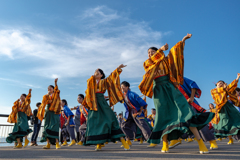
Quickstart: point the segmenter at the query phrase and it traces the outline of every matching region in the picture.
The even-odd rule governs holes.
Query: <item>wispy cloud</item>
[[[111,9],[105,6],[97,6],[99,7],[91,8],[89,9],[84,11],[82,15],[81,15],[78,17],[82,19],[80,20],[86,20],[86,22],[88,22],[90,26],[94,26],[98,25],[102,23],[111,22],[109,21],[115,20],[121,18],[117,13],[117,11]]]
[[[43,88],[41,86],[29,84],[30,83],[25,83],[20,81],[11,79],[3,78],[0,77],[0,81],[7,81],[7,82],[12,84],[15,85],[22,86],[24,88]]]
[[[147,49],[151,46],[161,46],[161,37],[169,34],[169,32],[165,32],[155,31],[150,28],[146,22],[135,22],[119,15],[117,11],[111,9],[105,6],[100,6],[84,11],[78,18],[74,19],[80,23],[88,24],[89,28],[82,28],[85,32],[78,36],[65,33],[48,35],[48,33],[40,32],[36,29],[27,28],[4,29],[0,30],[0,56],[8,57],[10,60],[14,61],[20,59],[27,59],[26,63],[35,62],[32,66],[25,69],[22,72],[33,75],[41,76],[49,78],[54,78],[58,77],[63,78],[67,78],[85,76],[90,76],[96,68],[102,68],[108,73],[122,63],[128,65],[126,69],[124,69],[124,75],[132,78],[141,77],[143,74],[142,64],[147,57]],[[110,23],[115,20],[119,21],[116,23]]]

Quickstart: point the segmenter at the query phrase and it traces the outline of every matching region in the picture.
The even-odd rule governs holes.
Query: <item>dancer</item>
[[[65,143],[67,146],[69,144],[66,144],[65,141],[68,142],[70,141],[70,136],[67,130],[67,127],[65,125],[67,122],[67,120],[64,115],[64,111],[62,110],[61,109],[61,114],[59,115],[60,119],[60,130],[61,128],[60,133],[60,139],[61,145]]]
[[[209,122],[209,128],[210,132],[214,134],[214,129],[212,123],[213,122]],[[216,112],[212,110],[214,110],[214,104],[210,103],[209,106],[209,111],[214,113]]]
[[[165,57],[163,51],[167,50],[168,46],[167,44],[158,49],[154,47],[149,48],[148,53],[149,59],[144,62],[144,68],[146,72],[143,77],[143,81],[140,83],[139,87],[142,93],[150,98],[153,97],[156,110],[155,125],[151,135],[148,141],[149,142],[154,145],[160,143],[160,139],[163,138],[163,143],[162,152],[169,152],[168,141],[175,140],[181,137],[183,133],[187,133],[191,131],[197,139],[199,146],[200,154],[209,153],[208,150],[200,136],[196,127],[200,128],[206,125],[213,118],[214,114],[210,113],[195,114],[184,97],[178,89],[175,88],[179,85],[183,83],[183,50],[186,39],[191,38],[192,34],[187,34],[183,39],[183,40],[179,42],[171,49],[169,54]]]
[[[124,121],[123,115],[124,114],[120,113],[118,115],[118,120],[120,128],[121,128],[122,124],[126,119]]]
[[[44,95],[43,98],[41,105],[38,110],[38,119],[42,121],[44,117],[44,130],[42,136],[42,140],[41,138],[40,142],[46,142],[47,140],[47,145],[42,148],[45,149],[50,149],[50,143],[54,145],[56,144],[56,149],[60,149],[61,148],[59,144],[59,130],[60,122],[59,115],[61,111],[61,106],[60,91],[58,88],[57,84],[58,78],[56,78],[55,81],[55,87],[51,85],[48,88],[48,94]],[[45,111],[45,107],[47,107],[46,114]]]
[[[79,107],[80,106],[76,106],[76,107],[70,109],[72,110],[76,110],[75,115],[74,121],[75,123],[75,130],[77,134],[77,138],[76,138],[78,143],[79,141],[80,143],[80,135],[79,131],[80,123],[80,117],[81,113]],[[81,104],[84,98],[85,97],[81,94],[79,94],[77,100],[79,104]]]
[[[151,113],[147,118],[152,127],[154,127],[154,122],[156,114],[156,110],[157,109],[153,108],[151,109]]]
[[[240,102],[237,97],[237,95],[235,89],[237,88],[237,84],[239,80],[240,74],[238,74],[236,79],[231,83],[228,85],[223,81],[221,80],[217,82],[216,87],[216,88],[211,90],[211,94],[213,99],[214,99],[216,106],[215,116],[212,122],[215,130],[215,135],[217,138],[221,138],[226,137],[228,136],[229,140],[228,144],[230,145],[234,143],[233,142],[232,136],[235,135],[240,135],[239,129],[240,127],[240,114],[234,106],[240,107]],[[228,102],[229,99],[232,103]]]
[[[64,117],[67,121],[65,125],[70,136],[72,140],[70,144],[68,145],[66,139],[65,139],[63,144],[62,145],[62,146],[66,146],[66,145],[71,146],[75,144],[76,144],[75,131],[74,133],[75,124],[73,119],[74,115],[70,109],[69,108],[66,100],[64,99],[62,99],[61,103],[63,110],[63,115]]]
[[[88,109],[86,108],[82,105],[80,105],[81,116],[80,116],[81,118],[80,119],[81,125],[79,129],[80,136],[80,140],[78,144],[79,145],[83,145],[84,140],[85,142],[85,137],[87,126],[88,113]],[[81,93],[81,98],[80,103],[82,103],[82,102],[84,98],[84,97]]]
[[[82,105],[89,109],[88,114],[87,127],[85,137],[86,137],[84,145],[96,145],[96,151],[101,150],[101,144],[103,144],[110,141],[115,142],[120,139],[123,144],[124,149],[128,150],[129,146],[124,139],[124,135],[120,128],[116,117],[114,113],[109,106],[105,99],[103,94],[108,90],[109,102],[111,107],[118,102],[123,100],[123,96],[120,87],[120,80],[119,76],[125,66],[121,64],[117,69],[112,72],[110,76],[105,79],[105,74],[101,69],[97,69],[94,74],[87,82],[87,86],[86,95]]]
[[[147,104],[139,95],[135,93],[130,90],[130,85],[127,81],[123,81],[121,84],[121,88],[123,93],[124,93],[124,105],[126,109],[125,116],[125,117],[127,120],[122,123],[122,127],[121,125],[123,131],[126,136],[126,140],[129,145],[131,146],[132,144],[130,140],[134,140],[136,137],[137,127],[139,128],[142,134],[139,135],[142,135],[147,141],[151,133],[151,131],[149,127],[147,121],[146,123],[145,118],[143,110],[146,109],[147,105]],[[140,141],[142,143],[143,141],[144,140]]]
[[[41,122],[37,117],[38,109],[41,104],[39,101],[36,105],[37,109],[36,108],[33,112],[33,120],[34,130],[32,135],[31,142],[30,146],[38,146],[37,143],[37,139],[41,126]]]
[[[186,98],[192,109],[195,113],[202,113],[207,111],[199,105],[199,104],[194,97],[199,98],[200,98],[201,94],[201,91],[197,84],[193,81],[185,77],[184,76],[184,81],[182,86],[181,84],[178,88],[180,91],[184,96]],[[199,129],[199,133],[201,137],[204,141],[205,142],[209,141],[210,143],[210,149],[218,149],[218,147],[213,133],[210,132],[208,125],[207,125],[200,130]],[[169,149],[173,148],[178,145],[181,144],[181,139],[177,140],[172,140],[169,146]],[[181,137],[184,139],[187,138],[187,135],[191,140],[192,134],[185,134]]]
[[[81,106],[74,107],[74,109],[76,109],[79,114],[78,117],[79,115],[79,122],[76,123],[79,123],[79,127],[77,132],[79,135],[79,139],[77,145],[83,145],[83,143],[85,139],[86,123],[87,115],[88,115],[87,111],[89,111],[84,107],[83,109],[82,103],[84,99],[84,95],[83,94],[79,94],[77,100],[80,105]],[[81,126],[81,130],[80,128]]]
[[[11,142],[15,141],[15,147],[13,148],[20,148],[25,147],[28,145],[29,141],[27,138],[28,134],[32,132],[32,131],[29,127],[28,122],[28,118],[26,117],[30,117],[32,114],[31,108],[30,106],[31,100],[30,102],[31,97],[31,93],[32,89],[29,89],[29,91],[28,95],[24,94],[22,94],[18,100],[14,102],[14,104],[12,108],[12,111],[8,118],[7,122],[11,123],[15,123],[12,133],[10,133],[6,139],[6,141],[9,143],[13,143]],[[22,147],[23,137],[25,138],[25,143]]]

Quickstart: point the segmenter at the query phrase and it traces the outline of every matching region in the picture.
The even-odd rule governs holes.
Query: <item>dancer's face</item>
[[[213,104],[209,104],[209,108],[212,109],[214,109],[214,105]]]
[[[217,83],[217,88],[223,87],[225,83],[221,81]]]
[[[95,78],[97,79],[101,79],[102,75],[103,76],[100,72],[99,69],[97,69],[94,74]]]
[[[152,55],[153,56],[156,52],[155,50],[149,49],[148,52],[148,56],[150,59]]]
[[[77,99],[78,103],[82,104],[83,100],[84,99],[80,96],[79,95]]]
[[[26,97],[23,95],[21,95],[20,98],[21,102],[24,102]]]
[[[151,110],[153,115],[157,114],[156,113],[156,110]]]
[[[55,91],[54,90],[50,85],[48,88],[48,93],[51,94]]]
[[[124,86],[126,85],[121,84],[121,89],[123,93],[127,93],[129,89],[129,87]]]
[[[240,92],[238,91],[236,91],[237,95],[240,96]]]
[[[61,101],[61,106],[64,107],[65,106],[65,102],[63,101]]]

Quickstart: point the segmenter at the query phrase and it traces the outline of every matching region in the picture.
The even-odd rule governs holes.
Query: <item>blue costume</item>
[[[69,119],[69,124],[65,127],[67,127],[67,130],[70,135],[71,136],[72,140],[75,140],[75,135],[74,130],[75,126],[74,119],[73,120],[74,115],[72,111],[71,111],[67,105],[66,104],[63,108],[64,113],[64,117],[67,119]]]
[[[183,94],[184,95],[186,93],[189,98],[191,97],[192,89],[196,89],[196,91],[194,97],[200,98],[201,94],[201,91],[197,84],[193,81],[185,77],[184,78],[184,82],[182,86],[181,84],[182,89],[186,92],[184,93],[180,90]],[[199,129],[199,133],[202,138],[205,142],[215,140],[214,135],[212,132],[210,132],[208,125],[207,125],[200,130]],[[199,113],[206,112],[206,110],[200,106],[196,99],[194,99],[193,103],[191,105],[192,108],[195,113]],[[187,136],[187,134],[184,134],[182,137],[184,140]]]
[[[64,115],[67,120],[70,116],[69,125],[71,126],[75,126],[74,120],[73,119],[74,115],[72,111],[70,110],[68,106],[65,105],[63,108],[64,112]]]
[[[137,127],[141,130],[142,134],[146,140],[148,139],[151,133],[151,130],[148,124],[145,119],[143,110],[142,112],[139,116],[138,114],[135,118],[133,115],[140,111],[141,107],[143,107],[143,109],[146,109],[147,105],[147,103],[137,94],[129,90],[128,91],[124,96],[124,105],[126,109],[125,116],[123,117],[127,120],[123,122],[122,123],[122,130],[127,137],[128,138],[131,140],[135,139],[137,130]]]
[[[146,109],[147,105],[147,103],[137,94],[136,93],[129,90],[128,91],[126,95],[132,105],[129,107],[127,103],[125,102],[127,101],[124,101],[124,105],[126,109],[125,116],[124,116],[127,120],[129,115],[129,110],[134,109],[136,109],[137,112],[139,112],[141,107],[143,106],[143,109]],[[138,117],[142,117],[140,118],[144,117],[144,112],[142,112],[141,115],[136,116]]]

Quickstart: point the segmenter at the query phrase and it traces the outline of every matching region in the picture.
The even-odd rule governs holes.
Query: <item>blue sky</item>
[[[135,0],[102,1],[92,0],[85,1],[75,0],[67,1],[63,0],[33,1],[21,0],[5,1],[1,0],[0,11],[0,65],[1,69],[0,76],[0,114],[9,114],[14,101],[18,99],[22,93],[27,93],[29,88],[33,89],[31,106],[35,109],[35,104],[42,100],[42,96],[47,93],[47,86],[54,83],[54,78],[59,77],[59,87],[61,91],[61,97],[67,100],[70,107],[77,105],[77,94],[85,92],[87,79],[93,74],[96,68],[102,68],[108,76],[121,63],[128,65],[121,74],[121,81],[126,80],[130,82],[132,90],[140,94],[138,87],[144,73],[142,65],[147,58],[147,49],[152,46],[160,47],[167,42],[170,47],[179,41],[188,33],[193,33],[192,38],[185,43],[185,76],[196,81],[202,90],[202,96],[198,101],[204,108],[208,108],[208,104],[212,102],[210,91],[214,86],[213,82],[222,79],[229,83],[235,78],[240,70],[239,63],[240,55],[238,49],[240,38],[240,2],[236,0],[228,1],[217,0],[213,1],[189,1]],[[118,104],[114,107],[117,112],[124,111],[124,105]],[[154,105],[151,99],[147,99],[149,112]],[[6,123],[6,119],[0,119],[0,123]]]

